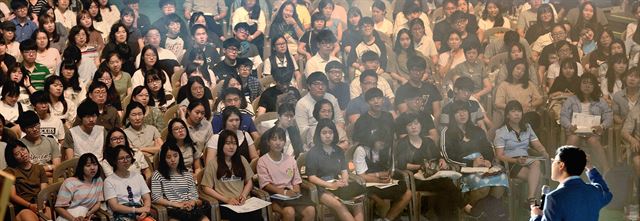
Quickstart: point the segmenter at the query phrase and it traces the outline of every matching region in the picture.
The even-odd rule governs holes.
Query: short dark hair
[[[295,114],[295,108],[294,104],[290,103],[283,103],[278,107],[277,111],[278,115],[283,115],[288,112],[291,112]]]
[[[333,139],[331,143],[332,146],[335,146],[338,142],[339,141],[337,128],[333,121],[332,121],[328,119],[320,119],[322,120],[318,120],[318,123],[314,132],[314,136],[313,139],[315,147],[321,147],[322,145],[321,137],[320,135],[323,128],[327,127],[333,131]]]
[[[320,31],[319,32],[316,36],[316,42],[321,43],[335,43],[337,40],[334,34],[331,30],[325,29],[324,29]]]
[[[368,90],[367,90],[364,95],[365,95],[365,101],[368,101],[374,98],[380,97],[384,97],[384,95],[382,91],[378,88],[372,88]]]
[[[87,116],[98,116],[99,114],[99,110],[98,106],[95,102],[90,99],[86,99],[82,102],[81,102],[77,109],[77,117],[81,119]]]
[[[29,151],[28,147],[22,142],[18,140],[10,140],[12,141],[8,142],[4,152],[5,156],[5,160],[8,167],[15,168],[19,166],[19,164],[13,154],[13,150],[17,148],[18,147],[22,147],[26,149]]]
[[[166,5],[170,4],[175,6],[177,5],[175,0],[160,0],[158,4],[159,8],[161,8],[165,6]]]
[[[372,51],[367,51],[363,53],[361,57],[362,62],[373,61],[379,61],[380,59],[380,57],[376,52]]]
[[[36,40],[31,39],[27,39],[21,42],[20,41],[19,49],[21,53],[24,53],[26,51],[33,50],[37,50],[37,45],[35,41]]]
[[[32,106],[33,104],[34,106],[39,103],[47,103],[47,105],[50,101],[49,98],[45,93],[44,91],[40,90],[38,90],[29,96],[29,100]]]
[[[359,26],[361,26],[361,27],[365,25],[365,24],[374,25],[375,23],[373,19],[371,17],[367,16],[366,17],[362,17],[362,19],[360,21]]]
[[[201,24],[195,24],[191,26],[190,31],[191,36],[194,36],[196,31],[199,29],[204,29],[205,31],[207,30],[206,26],[205,26]]]
[[[325,73],[329,73],[330,70],[335,69],[340,69],[342,72],[344,69],[344,65],[339,61],[331,61],[327,63],[325,67]]]
[[[324,83],[326,85],[328,84],[328,80],[325,74],[321,72],[313,72],[308,76],[306,81],[307,85],[311,85],[312,83],[316,81],[320,81]]]
[[[321,12],[317,12],[311,15],[311,23],[313,24],[314,22],[319,20],[326,21],[325,17]]]
[[[20,127],[20,129],[25,133],[27,129],[32,127],[40,123],[40,121],[38,115],[33,111],[32,110],[28,110],[28,111],[21,113],[16,121],[16,122]]]
[[[561,162],[564,162],[566,170],[569,176],[577,176],[581,175],[585,168],[587,160],[585,152],[578,147],[569,145],[564,145],[566,146],[562,146],[556,150],[556,154]]]
[[[92,153],[86,153],[82,155],[81,155],[76,166],[73,176],[80,180],[80,181],[84,181],[85,178],[84,173],[84,167],[88,162],[92,162],[96,164],[98,168],[97,172],[96,173],[92,178],[94,180],[101,177],[103,172],[102,173],[102,168],[96,156]]]
[[[359,81],[360,83],[364,82],[365,78],[371,76],[376,78],[376,80],[378,80],[378,76],[375,70],[364,70],[359,77]]]
[[[7,81],[2,88],[2,90],[0,93],[0,95],[3,97],[0,99],[4,100],[6,96],[19,96],[20,94],[20,87],[18,84],[18,83],[11,81]]]
[[[475,86],[473,80],[471,80],[471,78],[464,76],[456,79],[454,83],[454,89],[462,89],[470,91],[474,91],[475,90]]]
[[[117,167],[118,155],[120,151],[124,151],[128,154],[130,155],[131,159],[130,163],[133,164],[135,161],[133,150],[131,148],[124,145],[118,145],[118,146],[111,148],[106,152],[108,154],[107,155],[103,157],[106,159],[109,164],[113,169],[114,173],[117,169]]]
[[[239,29],[243,29],[248,31],[250,29],[250,25],[248,23],[244,22],[239,22],[241,23],[237,23],[233,28],[233,31],[238,31]]]
[[[407,69],[410,70],[417,69],[424,70],[427,68],[427,64],[425,59],[419,56],[412,56],[407,59]]]
[[[28,7],[27,1],[25,0],[13,0],[12,2],[11,0],[10,6],[12,10],[13,11],[14,11],[20,8],[27,7]]]

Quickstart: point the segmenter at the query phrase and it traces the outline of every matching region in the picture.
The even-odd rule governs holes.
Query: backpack
[[[509,214],[508,209],[502,201],[490,195],[478,201],[471,211],[471,215],[477,217],[477,220],[482,221],[509,221]]]

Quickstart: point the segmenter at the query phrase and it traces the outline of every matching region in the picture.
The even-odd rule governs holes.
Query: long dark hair
[[[241,111],[236,107],[230,106],[232,107],[226,107],[222,112],[222,120],[223,128],[226,129],[226,124],[228,120],[232,115],[236,115],[238,116],[240,120],[240,124],[242,124],[242,118]]]
[[[614,69],[613,66],[618,63],[623,63],[627,64],[627,68],[628,68],[629,62],[625,54],[615,54],[617,55],[610,56],[607,60],[607,64],[608,66],[606,74],[607,84],[607,90],[609,93],[613,93],[613,91],[615,84],[616,80],[618,79]]]
[[[319,120],[315,130],[313,139],[315,147],[322,147],[323,144],[321,138],[321,130],[324,128],[328,128],[332,130],[333,132],[333,139],[330,145],[335,147],[338,143],[339,139],[338,131],[333,121],[326,119],[322,119],[320,120]]]
[[[507,63],[507,67],[508,73],[506,80],[508,82],[514,84],[522,84],[523,89],[527,89],[529,85],[529,67],[528,62],[524,59],[518,59]],[[520,64],[524,64],[525,68],[522,78],[518,81],[520,82],[516,82],[513,76],[513,70],[514,72],[516,66]]]
[[[196,108],[196,107],[201,105],[204,107],[205,111],[205,118],[207,119],[211,119],[211,112],[209,108],[208,110],[208,101],[205,100],[204,102],[197,100],[195,101],[191,101],[188,106],[187,109],[187,113],[185,113],[185,116],[188,117],[190,111],[191,111]]]
[[[166,161],[167,154],[169,150],[171,150],[177,152],[179,156],[179,161],[177,165],[177,172],[182,175],[183,174],[188,171],[185,165],[183,156],[182,152],[175,142],[166,142],[162,145],[159,156],[158,171],[166,180],[170,180],[170,170],[169,166]]]
[[[522,117],[523,117],[518,124],[519,130],[520,128],[520,133],[527,130],[526,122],[524,119],[524,113],[523,108],[519,101],[515,100],[510,100],[512,101],[507,102],[504,112],[504,121],[503,126],[505,126],[509,127],[509,123],[508,116],[510,111],[514,110],[519,111],[523,113]]]
[[[592,93],[590,94],[588,98],[593,102],[597,102],[600,98],[602,94],[599,84],[599,83],[596,76],[592,74],[587,72],[580,76],[579,84],[582,84],[583,81],[590,80],[593,85],[594,88]],[[579,89],[576,93],[576,95],[581,102],[586,102],[587,98],[585,94],[583,93],[581,89]]]
[[[81,181],[85,181],[84,172],[84,167],[89,163],[94,163],[96,164],[98,168],[96,173],[92,179],[93,180],[95,180],[101,177],[103,172],[100,164],[96,156],[92,153],[86,153],[82,155],[81,155],[76,166],[73,176],[80,180]]]
[[[145,54],[147,50],[151,50],[154,52],[156,59],[155,63],[152,68],[160,71],[162,70],[159,64],[159,56],[158,52],[156,48],[150,45],[145,45],[147,46],[144,46],[140,53],[139,67],[143,75],[147,75],[146,74],[148,70],[145,63],[144,58],[145,57],[144,54]]]
[[[273,24],[286,24],[283,15],[284,8],[289,5],[291,5],[293,8],[293,16],[292,16],[297,22],[301,22],[300,21],[298,14],[296,10],[296,6],[292,1],[288,0],[281,4],[278,10],[272,23]],[[278,34],[276,33],[271,33],[274,34]]]
[[[108,74],[112,81],[111,85],[107,89],[107,99],[106,104],[110,105],[118,110],[122,110],[122,103],[121,103],[119,94],[116,89],[115,83],[115,79],[107,65],[108,62],[102,62],[94,74],[93,77],[92,81],[95,82],[99,81],[99,80],[104,74]]]
[[[394,51],[397,55],[398,54],[405,50],[409,56],[414,55],[416,54],[415,45],[411,31],[409,29],[403,28],[398,33],[395,42],[394,47]],[[404,34],[408,35],[410,40],[410,43],[408,49],[403,49],[401,44],[400,41],[400,36],[404,35]]]
[[[281,39],[285,39],[285,43],[287,41],[285,37],[281,34],[277,33],[274,33],[275,35],[271,40],[272,49],[271,54],[269,58],[272,63],[274,62],[278,53],[277,50],[276,44],[277,40]],[[294,60],[293,60],[288,48],[288,46],[285,53],[285,57],[287,60],[287,68],[291,67],[292,68],[294,67],[292,63],[296,61]],[[271,66],[270,74],[271,72],[273,75],[273,70],[279,68]]]
[[[63,84],[63,92],[58,98],[58,99],[63,105],[63,113],[67,113],[68,107],[67,101],[64,97],[64,80],[62,76],[56,75],[51,75],[45,79],[44,86],[44,92],[47,96],[48,103],[53,106],[54,105],[50,97],[52,95],[50,91],[49,87],[57,81],[60,81],[61,84]]]
[[[238,139],[236,133],[228,130],[224,130],[219,133],[219,136],[217,146],[217,154],[216,158],[218,167],[217,166],[216,176],[219,180],[223,177],[230,177],[234,175],[244,180],[246,175],[245,174],[244,166],[241,159],[241,155],[237,149],[231,157],[232,168],[231,169],[226,165],[225,159],[224,146],[228,138],[234,138],[234,143],[239,149]]]
[[[62,76],[62,71],[66,69],[69,70],[73,70],[74,72],[73,76],[69,79],[68,80],[63,77],[62,84],[63,82],[63,87],[66,91],[67,88],[72,88],[75,92],[79,92],[83,89],[80,87],[79,78],[78,67],[76,63],[74,61],[68,60],[63,60],[60,67],[60,76]]]
[[[98,14],[96,17],[92,17],[88,10],[82,10],[78,12],[77,11],[76,23],[77,21],[77,26],[84,28],[81,24],[81,20],[83,16],[87,16],[93,20],[91,21],[98,21],[98,22],[102,20],[101,17],[100,13],[98,10]],[[86,28],[87,30],[87,40],[88,38],[89,32],[91,32],[95,31],[99,33],[102,33],[96,29],[95,29],[93,23],[88,27]],[[100,18],[100,20],[97,19]],[[70,37],[72,36],[70,35],[69,35]],[[88,9],[88,4],[87,7]],[[68,38],[71,39],[73,38]]]
[[[255,5],[252,8],[250,12],[249,10],[249,18],[252,19],[256,20],[259,18],[261,11],[259,1],[256,1]],[[242,6],[244,7],[246,4],[246,0],[242,0],[241,3]]]
[[[168,98],[166,97],[170,96],[165,94],[165,90],[163,86],[166,82],[166,78],[162,77],[165,75],[163,73],[159,73],[157,69],[151,69],[147,71],[144,82],[144,85],[147,89],[150,96],[150,100],[158,99],[159,103],[158,106],[166,105]],[[154,93],[149,85],[149,80],[160,80],[161,82],[160,89],[156,92]],[[154,100],[154,104],[155,106],[155,102]]]
[[[47,37],[48,37],[50,42],[59,42],[61,37],[59,33],[58,32],[56,24],[55,26],[55,22],[56,22],[54,17],[52,17],[45,13],[44,15],[38,16],[38,19],[39,29],[44,30],[44,24],[47,23],[54,23],[54,31],[50,34],[45,31],[43,32],[47,33]]]
[[[575,26],[573,27],[576,28],[580,29],[584,27],[586,26],[584,25],[593,25],[590,27],[595,27],[596,23],[598,22],[597,13],[598,9],[594,3],[590,1],[586,1],[580,5],[579,9],[578,18]],[[584,17],[583,12],[587,5],[590,5],[593,9],[593,15],[591,19],[592,20],[587,21]],[[596,35],[598,34],[595,29],[594,31]]]
[[[464,125],[464,132],[456,125],[458,124],[454,118],[458,111],[466,111],[470,117],[470,112],[468,103],[463,101],[455,101],[449,105],[452,105],[451,112],[450,110],[449,115],[452,118],[449,122],[446,134],[447,137],[453,136],[455,140],[460,141],[464,139],[466,133],[470,133],[476,127],[469,116],[467,121]]]
[[[155,100],[151,98],[151,96],[148,88],[144,86],[140,85],[133,88],[129,103],[134,102],[134,97],[141,93],[143,90],[147,90],[147,91],[149,94],[149,99],[147,105],[148,106],[155,106]]]
[[[498,13],[496,17],[494,19],[494,23],[493,27],[501,27],[504,25],[503,10],[500,0],[488,0],[485,4],[485,9],[483,10],[482,17],[483,20],[487,20],[489,16],[488,7],[486,7],[490,4],[494,4],[497,7],[498,11]]]
[[[260,152],[261,156],[268,153],[270,151],[269,140],[274,139],[279,139],[287,141],[286,140],[286,133],[285,129],[274,126],[275,127],[271,128],[265,132],[262,136],[260,140]]]
[[[119,132],[123,134],[124,138],[124,142],[125,142],[124,146],[129,147],[130,147],[129,140],[124,130],[118,127],[113,127],[112,129],[108,131],[106,136],[105,136],[103,148],[103,157],[106,158],[107,154],[108,151],[115,147],[111,147],[110,142],[111,137],[115,132]]]
[[[168,129],[167,137],[165,142],[177,143],[177,138],[173,135],[172,130],[173,124],[177,123],[182,124],[183,127],[185,127],[186,137],[185,137],[183,142],[186,148],[187,147],[192,148],[196,146],[196,142],[190,137],[190,133],[187,126],[186,122],[179,118],[172,118],[167,125],[167,131]]]

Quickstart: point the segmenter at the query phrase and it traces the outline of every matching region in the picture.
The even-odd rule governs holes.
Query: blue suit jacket
[[[600,209],[609,203],[612,199],[612,195],[603,178],[596,169],[592,169],[586,173],[591,182],[590,184],[586,184],[580,179],[575,179],[569,180],[562,186],[549,193],[546,197],[542,216],[531,217],[530,221],[549,221],[553,220],[572,221],[597,221],[599,218],[599,213]]]

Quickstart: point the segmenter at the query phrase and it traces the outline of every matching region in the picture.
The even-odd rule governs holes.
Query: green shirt
[[[43,90],[44,86],[44,83],[45,79],[51,75],[48,68],[45,66],[39,63],[35,63],[35,67],[33,71],[29,73],[28,69],[26,74],[30,76],[31,83],[33,87],[37,90]],[[26,68],[22,69],[26,71]],[[24,67],[24,64],[21,66]]]

